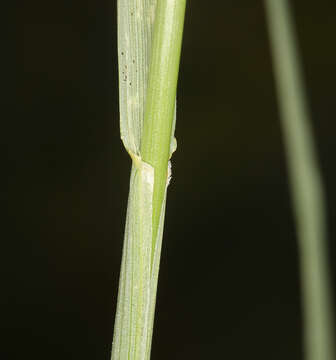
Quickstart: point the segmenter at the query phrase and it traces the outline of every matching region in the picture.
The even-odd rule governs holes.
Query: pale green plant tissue
[[[157,0],[118,0],[118,47],[119,69],[120,111],[120,128],[122,141],[132,160],[132,165],[122,261],[119,286],[119,290],[112,351],[112,360],[122,360],[126,359],[139,360],[149,359],[151,344],[162,239],[166,196],[162,204],[159,228],[155,244],[154,252],[152,255],[152,203],[154,184],[154,170],[152,166],[142,160],[140,151],[144,114],[147,82],[152,40],[152,34]],[[175,117],[174,118],[170,150],[171,155],[176,148],[176,141],[174,137]],[[170,163],[169,165],[166,190],[168,185],[170,176]]]

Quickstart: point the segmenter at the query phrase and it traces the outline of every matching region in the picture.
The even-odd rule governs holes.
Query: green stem
[[[334,340],[332,318],[332,307],[328,269],[326,222],[324,192],[315,149],[302,78],[298,51],[288,4],[287,0],[266,0],[265,2],[270,35],[277,88],[285,143],[286,147],[294,210],[296,218],[300,256],[304,316],[305,348],[306,360],[332,360],[336,359],[333,347]]]
[[[174,147],[173,134],[175,122],[174,111],[184,16],[186,0],[118,0],[118,39],[119,61],[120,111],[120,127],[122,140],[132,159],[132,167],[126,221],[122,264],[120,276],[111,360],[149,360],[150,356],[163,227],[166,196],[168,160]]]
[[[141,154],[143,160],[153,166],[154,170],[153,217],[153,234],[152,253],[154,253],[155,244],[159,223],[162,203],[164,196],[167,179],[167,171],[170,152],[170,145],[176,93],[183,27],[186,0],[158,0],[156,10],[151,60],[149,72],[149,77],[147,90],[144,123],[141,144]]]

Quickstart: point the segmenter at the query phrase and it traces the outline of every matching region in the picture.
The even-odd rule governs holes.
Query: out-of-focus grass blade
[[[265,0],[277,90],[286,150],[294,210],[296,221],[299,244],[304,320],[304,327],[305,355],[307,360],[335,360],[333,326],[332,322],[333,316],[328,266],[325,203],[323,187],[319,169],[302,78],[299,56],[288,0]]]

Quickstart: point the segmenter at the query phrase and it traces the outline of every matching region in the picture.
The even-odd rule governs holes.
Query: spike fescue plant
[[[170,176],[169,159],[176,148],[175,131],[175,101],[186,0],[118,0],[118,43],[121,139],[132,160],[132,165],[122,261],[112,351],[112,360],[150,360],[156,296],[167,189]],[[299,58],[287,0],[265,0],[274,66],[288,165],[299,244],[304,318],[306,360],[334,360],[331,296],[327,262],[326,221],[323,187],[319,170],[302,81]]]
[[[119,285],[118,299],[112,348],[112,360],[149,360],[150,356],[158,275],[159,267],[167,188],[170,176],[170,168],[169,159],[176,147],[176,141],[174,137],[175,121],[175,103],[177,82],[186,0],[118,0],[118,43],[121,139],[132,160],[132,165],[122,261]]]
[[[288,168],[299,244],[302,294],[303,303],[305,360],[335,360],[336,356],[334,348],[333,315],[328,267],[326,222],[324,192],[313,139],[308,108],[302,79],[300,62],[288,0],[265,0],[266,12],[268,23],[274,67],[284,139],[287,155]]]

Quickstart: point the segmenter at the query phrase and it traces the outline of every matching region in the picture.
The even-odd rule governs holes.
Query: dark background
[[[173,158],[173,179],[169,189],[152,354],[152,359],[302,359],[301,320],[297,246],[290,203],[283,145],[275,95],[269,48],[262,1],[195,1],[188,1],[179,81],[177,131],[178,149]],[[3,239],[5,274],[1,297],[5,314],[0,321],[5,334],[1,337],[0,359],[109,360],[111,347],[131,161],[121,143],[119,135],[116,29],[116,1],[31,1],[20,4],[10,16],[11,30],[18,36],[20,69],[16,94],[9,101],[12,116],[2,119],[8,126],[3,141],[8,151],[8,167],[5,171],[9,186],[8,233]],[[335,258],[336,213],[335,124],[336,51],[334,47],[336,1],[297,1],[293,3],[313,121],[328,200],[331,260]],[[14,95],[13,87],[8,87],[6,95]],[[335,262],[331,263],[335,279]]]

